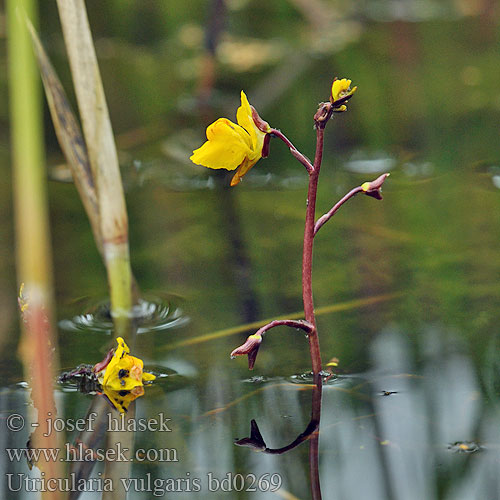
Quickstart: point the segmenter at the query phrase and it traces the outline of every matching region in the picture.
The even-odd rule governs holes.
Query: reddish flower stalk
[[[256,333],[248,337],[244,344],[235,349],[231,353],[231,358],[240,355],[248,355],[249,369],[253,369],[258,352],[264,333],[273,328],[279,326],[286,326],[303,330],[304,330],[309,336],[315,327],[306,321],[300,320],[274,320],[260,328]]]
[[[371,182],[366,182],[361,185],[353,189],[334,205],[331,210],[318,219],[315,225],[314,232],[315,236],[321,227],[339,210],[341,206],[358,193],[362,192],[369,196],[373,197],[379,200],[382,200],[381,187],[386,178],[391,174],[388,173],[384,173],[375,180]]]
[[[314,326],[313,330],[308,337],[311,361],[313,374],[318,374],[321,370],[321,358],[319,342],[314,311],[314,307],[312,287],[312,275],[313,247],[315,223],[315,212],[319,175],[321,166],[324,143],[324,124],[316,126],[317,138],[316,150],[313,169],[309,174],[309,178],[304,235],[302,273],[302,289],[305,319]]]
[[[314,168],[308,158],[303,155],[300,151],[298,151],[288,138],[280,131],[276,129],[272,129],[269,135],[276,137],[280,139],[289,147],[290,151],[295,158],[303,165],[304,165],[308,173],[311,173]]]
[[[315,214],[318,182],[322,161],[324,145],[324,130],[333,113],[345,112],[347,108],[345,104],[354,94],[356,87],[350,88],[351,80],[344,79],[340,80],[335,79],[332,88],[332,94],[329,102],[322,102],[314,116],[314,120],[317,138],[314,162],[312,165],[308,158],[300,152],[282,132],[276,129],[271,129],[267,123],[263,122],[267,134],[262,156],[266,156],[269,148],[268,138],[276,137],[282,140],[288,147],[293,156],[306,168],[309,177],[304,234],[302,270],[302,290],[305,321],[283,320],[272,321],[258,330],[255,334],[249,336],[244,344],[232,351],[231,357],[239,355],[248,355],[249,369],[253,368],[259,348],[262,342],[262,335],[269,330],[277,326],[288,326],[306,331],[309,345],[313,376],[317,377],[322,369],[319,341],[315,317],[312,287],[312,271],[314,238],[321,227],[336,214],[342,205],[359,193],[363,193],[377,199],[382,199],[381,190],[382,185],[389,174],[383,174],[373,181],[364,183],[350,191],[327,212],[316,221]],[[260,121],[253,116],[255,123],[259,127]]]
[[[351,198],[357,194],[362,191],[361,186],[358,186],[345,195],[341,200],[334,205],[330,211],[325,214],[318,219],[315,225],[314,232],[314,236],[318,232],[321,227],[336,213],[341,206]]]

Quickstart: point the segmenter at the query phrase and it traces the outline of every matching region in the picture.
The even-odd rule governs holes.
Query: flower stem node
[[[237,124],[225,118],[220,118],[210,125],[206,131],[207,141],[199,148],[195,150],[190,158],[195,164],[215,169],[237,170],[231,181],[231,186],[238,184],[246,173],[255,165],[260,158],[266,157],[269,151],[269,136],[271,129],[268,123],[264,121],[250,104],[243,90],[241,96],[241,104],[237,111]]]
[[[329,119],[331,118],[333,110],[332,104],[329,102],[320,103],[318,109],[313,118],[315,123],[315,128],[324,128]]]
[[[374,181],[362,183],[361,187],[362,191],[367,195],[375,198],[379,200],[383,199],[381,192],[382,185],[386,179],[391,173],[384,173],[376,179]]]

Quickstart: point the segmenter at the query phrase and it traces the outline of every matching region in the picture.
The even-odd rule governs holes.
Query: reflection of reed
[[[117,430],[107,429],[107,450],[117,450],[120,446],[124,453],[126,460],[107,460],[105,463],[104,477],[113,479],[113,491],[103,492],[102,500],[121,500],[127,497],[127,493],[125,487],[121,479],[130,477],[131,460],[132,456],[135,433],[130,430],[134,427],[127,426],[135,419],[135,404],[132,404],[127,414],[115,414],[115,418],[123,419],[123,430]]]
[[[85,420],[89,421],[90,415],[95,414],[94,421],[94,425],[88,427],[81,432],[75,440],[74,444],[75,450],[75,461],[72,462],[70,468],[70,475],[74,473],[76,481],[87,480],[90,476],[95,465],[95,461],[82,460],[78,460],[78,454],[79,450],[95,450],[102,446],[106,429],[106,417],[110,410],[109,406],[104,398],[95,397],[88,409]],[[69,493],[69,500],[75,500],[79,497],[81,492],[74,491]]]
[[[134,428],[133,421],[135,414],[135,407],[133,404],[127,414],[121,414],[110,406],[104,398],[95,397],[92,401],[84,420],[89,423],[83,431],[76,438],[73,445],[67,448],[72,451],[70,471],[70,477],[75,477],[75,484],[82,484],[90,479],[96,462],[102,458],[97,453],[104,451],[110,459],[105,461],[105,465],[103,477],[103,483],[110,480],[113,486],[112,491],[104,491],[102,499],[122,499],[126,497],[121,478],[128,478],[130,474],[130,460],[133,449],[134,434],[130,429]],[[80,496],[81,490],[70,491],[69,500],[77,500]],[[126,457],[125,462],[122,457]]]
[[[252,322],[256,320],[259,312],[256,296],[251,284],[250,278],[251,272],[250,263],[244,239],[240,220],[232,191],[227,188],[224,181],[226,177],[215,174],[216,183],[220,208],[220,217],[226,237],[231,249],[229,258],[231,271],[236,287],[240,296],[242,319],[246,322]],[[226,7],[225,0],[212,0],[209,14],[205,28],[205,52],[198,82],[198,106],[204,121],[209,124],[214,119],[213,110],[210,105],[210,101],[217,78],[216,54],[226,17]]]
[[[209,102],[214,86],[216,78],[216,52],[226,15],[226,9],[225,0],[212,0],[211,4],[209,17],[206,24],[205,31],[205,53],[203,57],[201,70],[198,85],[198,96],[202,109],[210,114],[210,109],[208,108]]]
[[[259,308],[256,295],[251,282],[251,265],[243,235],[242,227],[233,191],[221,182],[218,189],[220,209],[220,219],[222,223],[226,238],[230,246],[230,263],[233,279],[239,296],[238,301],[241,305],[241,314],[243,321],[247,323],[256,321],[259,315]]]

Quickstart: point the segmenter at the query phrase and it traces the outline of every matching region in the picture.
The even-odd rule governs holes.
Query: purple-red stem
[[[286,326],[297,329],[303,329],[308,335],[314,330],[314,326],[306,321],[300,320],[274,320],[262,327],[257,331],[255,335],[263,335],[267,331],[275,327],[280,326]]]
[[[306,321],[313,325],[313,330],[308,336],[313,375],[318,375],[321,371],[321,359],[319,341],[315,318],[312,288],[312,275],[313,245],[315,230],[315,212],[318,181],[322,159],[324,140],[324,127],[320,125],[316,127],[317,135],[317,142],[313,170],[309,172],[309,180],[304,237],[303,253],[302,282],[303,300],[305,317]]]
[[[327,120],[320,122],[317,116],[323,115],[322,119],[331,114],[331,110],[324,111],[322,107],[315,116],[317,136],[317,140],[315,157],[313,166],[310,162],[303,154],[298,151],[288,138],[278,130],[272,129],[271,134],[282,140],[289,148],[291,153],[298,161],[304,165],[309,175],[309,180],[303,250],[302,282],[303,302],[304,306],[305,320],[313,327],[308,336],[313,375],[318,375],[321,371],[321,359],[319,341],[316,325],[312,289],[312,273],[313,243],[315,232],[315,212],[318,181],[322,158],[324,142],[324,130]]]
[[[358,193],[363,191],[362,187],[360,186],[353,189],[334,205],[330,211],[325,214],[318,219],[315,225],[314,230],[314,236],[325,223],[338,211],[341,206]]]
[[[303,165],[304,165],[306,169],[309,174],[315,169],[311,164],[308,158],[303,155],[300,151],[298,151],[288,138],[280,131],[276,129],[272,129],[270,133],[274,136],[282,140],[288,147],[293,156]]]

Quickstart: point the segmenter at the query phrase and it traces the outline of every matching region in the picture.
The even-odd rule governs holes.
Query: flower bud
[[[374,180],[374,181],[362,183],[361,187],[362,191],[367,195],[375,198],[379,200],[382,200],[381,188],[383,184],[386,179],[391,173],[384,173]]]
[[[239,355],[248,355],[248,359],[249,369],[252,370],[254,366],[257,355],[260,345],[262,341],[262,336],[257,333],[248,337],[245,343],[232,351],[230,356],[233,358]]]

